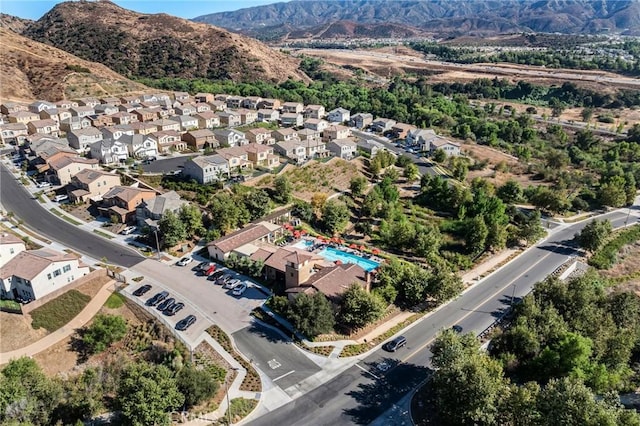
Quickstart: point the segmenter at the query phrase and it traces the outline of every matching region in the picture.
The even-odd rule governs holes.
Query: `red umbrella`
[[[362,246],[361,244],[360,249],[362,251],[366,250],[366,248],[363,244]]]
[[[295,238],[299,238],[300,236],[300,232],[298,231],[294,231],[293,234]]]
[[[306,233],[306,229],[305,231],[304,229],[300,231],[301,236],[302,235],[306,235],[307,231]]]
[[[342,261],[340,260],[336,260],[334,263],[337,265],[341,265],[342,263]]]
[[[376,255],[380,253],[380,250],[376,248],[375,247],[372,251],[372,254]]]
[[[357,244],[353,243],[351,244],[350,244],[349,248],[354,249],[358,248]]]

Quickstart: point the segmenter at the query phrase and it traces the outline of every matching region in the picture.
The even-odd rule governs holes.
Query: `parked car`
[[[145,284],[133,292],[133,295],[138,297],[142,296],[148,292],[152,287],[151,285],[147,284]]]
[[[210,263],[211,262],[204,261],[199,263],[192,269],[197,272],[202,270],[207,267]]]
[[[158,305],[157,308],[159,311],[163,311],[167,309],[172,307],[176,302],[174,298],[168,298]]]
[[[37,183],[37,188],[47,188],[51,187],[51,183],[45,181]]]
[[[169,294],[168,291],[163,291],[158,293],[148,300],[147,299],[146,305],[149,306],[155,306],[160,303],[165,299],[167,298]]]
[[[242,282],[238,279],[233,279],[224,283],[223,288],[228,289],[232,289],[234,288]]]
[[[390,352],[394,352],[400,348],[406,345],[407,342],[405,337],[403,336],[399,336],[388,342],[383,345],[383,349]]]
[[[246,291],[248,287],[246,283],[240,283],[240,284],[234,287],[232,293],[235,296],[240,296]]]
[[[184,303],[180,302],[178,302],[163,311],[163,314],[168,316],[172,316],[184,308]]]
[[[454,325],[450,328],[457,334],[458,334],[462,333],[463,329],[463,327],[457,324],[455,325]]]
[[[215,273],[216,269],[216,265],[215,264],[211,264],[205,271],[203,271],[204,276],[210,276]]]
[[[62,195],[57,195],[54,197],[54,201],[59,202],[64,201],[69,199],[68,195],[64,194],[60,194]]]
[[[216,280],[215,284],[222,285],[223,285],[230,281],[233,278],[229,275],[222,275]]]
[[[175,327],[177,329],[175,330],[184,331],[188,328],[194,323],[196,322],[196,317],[193,315],[189,315],[178,322]]]
[[[224,276],[224,271],[217,271],[211,274],[212,275],[207,276],[207,280],[216,282],[218,279]]]
[[[126,227],[119,232],[124,235],[128,235],[132,233],[137,229],[136,226],[128,226]]]
[[[187,256],[188,257],[184,257],[177,262],[177,265],[180,266],[185,266],[192,262],[193,260],[191,257]]]

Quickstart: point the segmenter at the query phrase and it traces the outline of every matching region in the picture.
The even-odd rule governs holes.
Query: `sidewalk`
[[[466,273],[462,275],[461,280],[462,278],[463,283],[468,285],[477,282],[481,278],[501,266],[513,256],[518,253],[519,250],[515,249],[506,249],[501,252],[491,257]]]
[[[115,288],[115,281],[111,280],[105,284],[80,313],[64,326],[39,340],[25,347],[4,353],[0,353],[0,364],[4,364],[13,359],[24,356],[31,357],[47,349],[57,343],[67,338],[76,332],[76,330],[82,327],[90,321],[104,304]]]

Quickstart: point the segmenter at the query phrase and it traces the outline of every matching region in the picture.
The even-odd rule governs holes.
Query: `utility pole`
[[[160,260],[160,255],[159,242],[158,237],[157,230],[158,229],[154,228],[154,232],[156,243],[157,255],[157,259]]]

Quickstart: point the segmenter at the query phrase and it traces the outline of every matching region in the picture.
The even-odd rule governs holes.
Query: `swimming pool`
[[[292,247],[297,248],[303,249],[307,249],[315,244],[314,243],[312,240],[304,240],[304,239],[292,245]]]
[[[366,271],[370,271],[379,267],[379,263],[369,259],[350,253],[339,250],[332,247],[328,247],[317,253],[319,256],[323,257],[328,260],[334,262],[339,260],[344,263],[355,264],[360,266]]]

